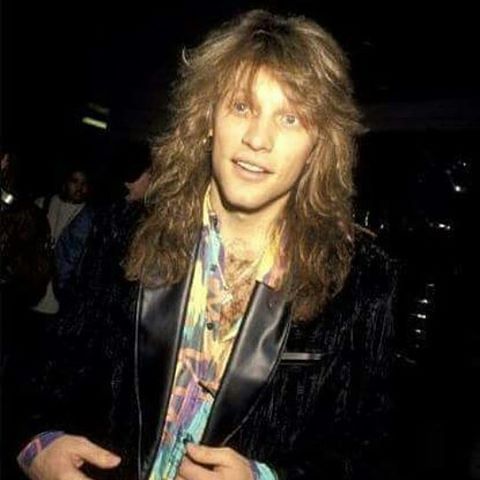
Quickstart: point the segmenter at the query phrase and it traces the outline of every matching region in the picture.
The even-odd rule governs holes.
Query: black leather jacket
[[[385,478],[384,465],[388,440],[388,388],[392,359],[392,305],[396,282],[396,264],[368,239],[359,236],[351,271],[344,288],[317,319],[306,324],[292,323],[281,294],[258,283],[252,297],[208,423],[202,442],[214,446],[230,446],[249,458],[268,463],[282,479],[358,479]],[[83,268],[84,273],[79,285],[79,300],[61,322],[56,349],[47,369],[39,369],[32,397],[32,410],[19,433],[19,445],[41,431],[56,429],[86,436],[121,455],[124,460],[114,474],[93,473],[94,478],[134,479],[147,477],[162,427],[174,370],[184,311],[188,298],[190,275],[178,285],[148,291],[124,279],[120,265],[137,214],[132,207],[118,208],[96,220]]]

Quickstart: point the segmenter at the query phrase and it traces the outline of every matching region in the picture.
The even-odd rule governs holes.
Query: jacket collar
[[[194,262],[192,260],[187,277],[183,281],[171,286],[152,289],[141,288],[138,299],[137,317],[136,362],[135,369],[137,398],[139,411],[140,425],[140,448],[141,462],[145,465],[151,464],[162,432],[173,382],[178,352],[181,342],[181,338],[189,297],[189,293],[193,275]]]
[[[229,361],[212,409],[203,438],[202,443],[214,446],[218,446],[227,441],[230,436],[234,434],[254,405],[264,387],[274,371],[286,342],[289,326],[288,315],[284,315],[285,305],[282,293],[274,290],[261,283],[256,283],[239,332],[235,341]]]

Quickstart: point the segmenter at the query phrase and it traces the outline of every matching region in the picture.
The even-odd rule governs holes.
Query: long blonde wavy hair
[[[179,77],[173,87],[170,126],[154,145],[152,181],[146,196],[146,215],[135,234],[125,263],[127,278],[150,286],[178,283],[186,274],[202,220],[202,201],[211,178],[211,155],[208,138],[215,106],[233,89],[239,78],[247,78],[250,85],[260,68],[265,68],[275,76],[304,114],[308,128],[315,131],[317,141],[310,158],[310,163],[289,198],[285,214],[285,231],[289,268],[283,282],[296,319],[311,319],[324,307],[326,302],[340,290],[349,271],[353,249],[352,197],[353,193],[352,171],[356,155],[356,136],[361,132],[360,115],[352,96],[352,87],[348,72],[348,62],[342,50],[328,33],[314,22],[303,17],[281,17],[259,9],[240,16],[211,32],[200,46],[183,54]]]

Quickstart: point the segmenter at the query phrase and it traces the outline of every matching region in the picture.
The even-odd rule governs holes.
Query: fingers
[[[82,437],[78,437],[78,446],[75,453],[83,460],[98,467],[107,469],[116,467],[121,462],[121,458],[106,449],[100,447],[87,439]]]
[[[207,465],[230,466],[235,459],[237,455],[231,448],[220,448],[208,447],[204,445],[199,445],[191,443],[187,445],[187,453],[190,458],[196,462]]]
[[[217,480],[220,478],[217,473],[203,466],[199,465],[195,463],[187,457],[184,457],[179,470],[178,478],[186,480]]]
[[[29,478],[37,480],[57,479],[68,480],[94,480],[89,477],[79,470],[82,465],[87,462],[101,468],[112,468],[118,465],[121,459],[117,456],[82,437],[71,435],[64,435],[51,443],[35,457],[30,467],[25,470],[25,472]]]

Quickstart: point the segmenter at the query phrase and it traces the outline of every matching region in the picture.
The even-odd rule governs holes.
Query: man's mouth
[[[243,160],[233,159],[234,163],[239,166],[243,169],[249,172],[256,173],[273,173],[268,170],[255,164]]]

